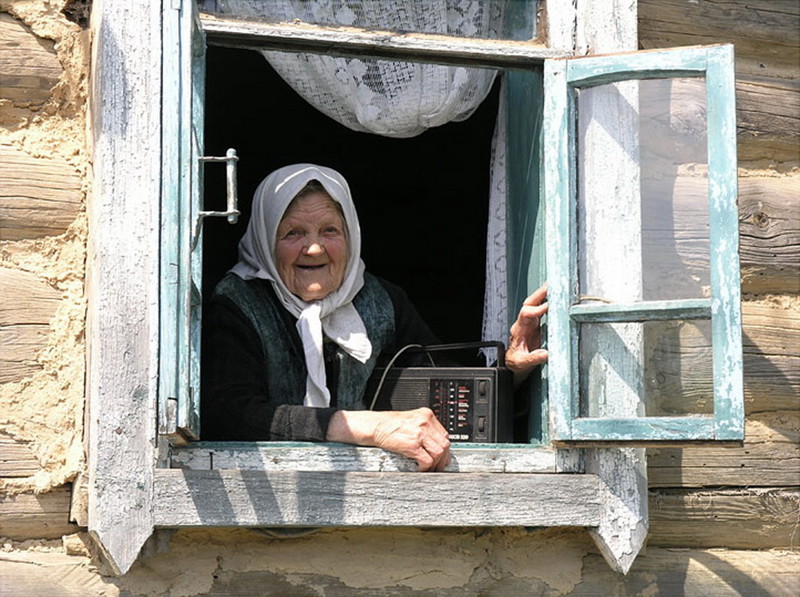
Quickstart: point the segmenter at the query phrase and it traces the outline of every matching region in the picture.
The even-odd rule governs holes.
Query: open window
[[[550,217],[548,223],[548,273],[551,309],[548,339],[555,358],[548,364],[553,438],[561,442],[601,442],[743,440],[742,358],[739,281],[733,56],[732,46],[716,46],[547,62],[545,76],[545,183]],[[621,148],[634,182],[626,193],[604,177],[608,157],[603,145]],[[616,130],[608,123],[628,120],[630,126]]]
[[[738,326],[738,265],[715,256],[721,248],[736,253],[735,182],[733,123],[732,58],[727,50],[707,50],[699,67],[698,51],[669,53],[620,55],[601,65],[592,58],[562,59],[570,53],[532,41],[494,41],[409,34],[402,35],[292,23],[199,17],[193,0],[163,3],[161,149],[155,162],[161,169],[160,293],[139,320],[158,320],[158,370],[158,438],[140,387],[93,387],[92,415],[98,421],[92,435],[94,504],[89,522],[120,571],[127,570],[153,529],[192,526],[573,526],[590,528],[614,569],[627,571],[647,536],[646,477],[641,453],[631,449],[565,450],[555,443],[588,440],[616,447],[630,442],[741,438],[741,360],[736,358]],[[529,444],[461,446],[455,449],[451,473],[436,475],[409,475],[409,462],[377,449],[325,444],[231,443],[183,442],[198,438],[199,374],[204,236],[201,211],[232,212],[226,205],[203,205],[203,128],[206,43],[312,52],[375,53],[386,57],[504,69],[506,89],[496,102],[507,102],[507,240],[509,247],[508,312],[545,278],[550,284],[549,348],[553,359],[541,379],[549,384],[548,397],[531,405],[541,421]],[[649,79],[665,59],[667,73],[692,78],[705,72],[709,137],[719,122],[724,130],[708,142],[709,282],[700,296],[616,296],[576,287],[587,248],[595,249],[596,234],[579,240],[589,206],[619,208],[618,198],[606,189],[627,189],[626,210],[642,197],[638,113],[646,106],[625,91],[618,69]],[[585,363],[595,354],[581,327],[665,319],[711,320],[711,352],[722,346],[722,357],[713,356],[708,374],[723,391],[711,410],[681,420],[667,438],[658,430],[672,423],[659,414],[654,424],[636,391],[605,391],[603,400],[580,402],[582,341]],[[578,157],[597,158],[593,137],[622,135],[606,145],[625,158],[607,169],[629,174],[623,185],[586,184],[596,195],[582,199],[575,193],[588,170]],[[650,349],[642,340],[650,332],[638,330],[624,344],[640,352],[618,351],[637,364]],[[135,468],[125,463],[96,457],[114,450],[137,456]],[[712,420],[713,434],[701,436],[682,420]],[[597,97],[581,98],[581,87],[591,89],[610,82],[617,87]],[[112,333],[103,360],[111,364],[119,346],[128,346]],[[153,98],[130,88],[132,103],[146,107]],[[106,60],[136,60],[134,50],[114,53]],[[725,72],[722,84],[712,83],[711,63]],[[629,225],[641,231],[649,219],[631,217]],[[123,146],[127,138],[110,134],[105,142]],[[208,176],[223,178],[222,166],[211,165]],[[557,86],[549,77],[562,70],[568,74]],[[103,7],[109,24],[119,7]],[[617,372],[613,363],[596,371]],[[633,276],[640,291],[644,274]],[[579,121],[588,114],[585,135]],[[693,162],[682,170],[703,170]],[[609,235],[622,236],[623,229],[613,228]],[[550,222],[545,240],[545,211]],[[691,337],[707,338],[701,329]],[[104,114],[103,127],[114,121]],[[591,376],[587,385],[600,387]]]

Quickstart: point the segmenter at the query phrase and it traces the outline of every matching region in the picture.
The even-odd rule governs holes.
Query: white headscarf
[[[230,271],[246,280],[257,278],[270,280],[284,307],[298,319],[296,325],[303,344],[308,374],[304,402],[306,406],[325,407],[330,405],[330,394],[327,388],[323,354],[323,333],[360,362],[366,362],[372,354],[372,348],[364,324],[351,302],[364,284],[364,265],[360,257],[361,245],[360,227],[348,184],[340,174],[332,169],[311,164],[295,164],[278,169],[264,179],[255,192],[249,225],[239,244],[239,261]],[[319,301],[306,302],[290,292],[280,277],[275,261],[275,247],[277,230],[287,208],[294,198],[311,180],[319,181],[332,199],[341,206],[347,230],[348,260],[341,286]]]

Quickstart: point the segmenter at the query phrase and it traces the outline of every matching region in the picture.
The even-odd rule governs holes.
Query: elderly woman
[[[438,343],[401,289],[366,272],[360,256],[361,240],[358,220],[347,182],[333,169],[302,163],[272,172],[256,189],[249,226],[239,245],[239,261],[214,290],[206,319],[210,359],[204,366],[203,430],[207,439],[329,441],[381,447],[417,460],[420,470],[443,470],[449,462],[449,439],[445,430],[428,408],[406,411],[367,411],[362,397],[372,370],[405,345]],[[506,360],[518,383],[548,357],[540,347],[539,320],[546,310],[544,288],[528,297],[512,330]]]

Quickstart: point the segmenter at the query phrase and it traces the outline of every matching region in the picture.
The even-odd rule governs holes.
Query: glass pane
[[[580,292],[581,296],[613,301],[657,300],[710,297],[706,103],[705,79],[676,78],[633,81],[577,90],[578,129],[578,236]],[[599,199],[617,191],[619,172],[633,172],[632,193],[617,196],[613,204]],[[626,280],[622,290],[618,281],[612,290],[609,283],[623,272]],[[609,153],[625,163],[625,170],[609,162]],[[618,186],[626,188],[627,179]]]
[[[709,320],[691,321],[674,320],[639,323],[609,324],[585,324],[581,326],[579,347],[580,355],[580,417],[678,416],[685,415],[713,414],[713,397],[711,325]],[[631,405],[626,412],[626,403]]]
[[[460,37],[494,39],[527,40],[535,37],[538,0],[290,0],[197,0],[202,12],[236,16],[255,17],[277,22],[299,20],[310,24],[355,26],[360,28],[404,32],[436,33]]]

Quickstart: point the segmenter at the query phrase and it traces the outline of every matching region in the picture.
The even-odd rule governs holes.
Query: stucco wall
[[[736,452],[658,450],[651,453],[651,543],[626,578],[611,571],[585,532],[553,529],[329,530],[292,538],[275,538],[253,530],[158,532],[127,576],[113,579],[81,525],[70,521],[71,499],[80,503],[80,473],[84,470],[83,439],[84,398],[86,209],[91,177],[87,100],[91,31],[65,18],[64,9],[82,24],[84,2],[61,0],[0,0],[0,348],[0,538],[0,594],[5,595],[479,595],[641,595],[702,594],[793,595],[800,578],[800,557],[796,550],[798,484],[792,471],[798,457],[797,350],[797,273],[790,260],[798,246],[796,201],[797,143],[778,131],[743,136],[742,176],[760,208],[741,224],[752,235],[771,228],[773,237],[761,236],[745,260],[748,414],[748,445]],[[703,16],[696,3],[640,2],[645,19],[672,5],[691,21]],[[797,75],[775,92],[796,102]],[[771,482],[758,490],[747,489],[759,477]],[[774,213],[768,201],[790,197]],[[652,31],[670,30],[667,25],[653,25]],[[726,491],[708,488],[728,484]]]

